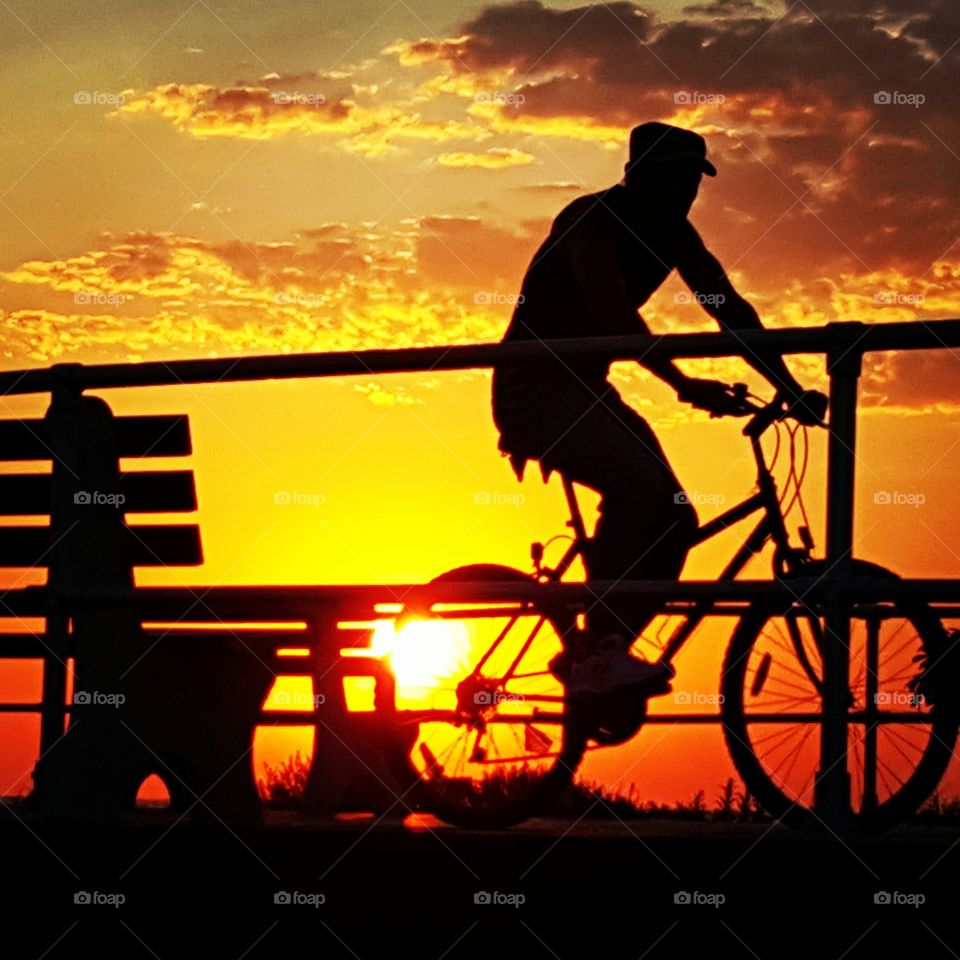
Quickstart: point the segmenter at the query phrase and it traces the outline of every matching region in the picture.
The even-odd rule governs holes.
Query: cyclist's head
[[[638,125],[631,131],[628,162],[625,167],[625,183],[635,204],[646,210],[664,214],[686,217],[696,197],[703,174],[715,177],[716,169],[706,157],[706,143],[703,137],[693,131],[657,122]]]
[[[702,173],[695,161],[684,160],[669,164],[636,164],[628,167],[624,182],[627,188],[634,209],[670,216],[686,218],[697,195],[702,177]]]

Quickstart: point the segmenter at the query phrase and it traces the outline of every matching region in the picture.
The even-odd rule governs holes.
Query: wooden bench
[[[255,822],[261,814],[249,764],[235,763],[247,750],[259,707],[272,681],[271,671],[240,663],[229,643],[193,648],[158,642],[142,629],[134,610],[106,606],[72,614],[61,599],[69,593],[99,587],[131,588],[136,566],[193,566],[203,562],[197,525],[127,524],[125,513],[181,513],[196,510],[195,482],[191,470],[129,472],[120,468],[121,459],[140,462],[156,456],[183,456],[192,452],[188,420],[182,416],[115,417],[105,401],[64,389],[55,393],[44,419],[0,422],[0,458],[5,461],[49,460],[52,472],[0,476],[0,508],[6,516],[49,518],[49,525],[0,527],[0,566],[46,568],[49,610],[43,632],[34,636],[33,653],[43,655],[40,749],[30,803],[34,809],[52,815],[113,821],[132,808],[140,785],[152,772],[161,775],[178,805],[193,804],[197,812],[234,822]],[[0,643],[0,653],[30,653],[16,636]]]
[[[40,747],[30,804],[39,813],[112,822],[133,809],[140,784],[151,774],[158,774],[169,789],[172,808],[204,818],[242,825],[261,823],[262,812],[250,756],[254,728],[260,720],[314,724],[317,733],[304,810],[326,815],[348,807],[388,809],[399,793],[379,755],[383,715],[350,714],[343,691],[347,676],[373,676],[381,703],[393,680],[374,658],[340,657],[340,647],[363,642],[338,630],[336,604],[312,605],[300,632],[255,628],[231,620],[285,620],[284,611],[248,616],[241,602],[237,617],[204,608],[203,587],[196,588],[196,602],[163,627],[151,626],[137,602],[77,604],[69,599],[105,591],[145,598],[151,590],[134,588],[133,568],[140,566],[197,566],[203,559],[198,525],[127,524],[126,513],[190,513],[198,507],[192,470],[125,470],[119,461],[185,456],[193,452],[187,416],[114,416],[106,402],[65,389],[56,392],[43,420],[0,421],[0,461],[51,461],[51,473],[0,474],[0,514],[10,518],[49,517],[49,526],[0,526],[0,567],[47,569],[45,629],[37,634],[0,634],[0,656],[43,659]],[[261,707],[278,673],[311,677],[321,705],[311,714],[261,715]],[[278,648],[309,648],[307,661],[277,660]]]

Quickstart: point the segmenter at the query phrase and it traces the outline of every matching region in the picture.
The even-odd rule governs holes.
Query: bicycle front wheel
[[[507,603],[434,605],[432,619],[413,621],[399,628],[398,635],[411,631],[393,665],[397,683],[397,722],[412,733],[389,758],[400,782],[412,782],[411,796],[418,806],[455,825],[477,828],[507,827],[533,816],[548,814],[562,791],[570,784],[587,744],[575,727],[567,706],[564,684],[549,671],[550,660],[564,649],[564,638],[572,628],[574,619],[559,612],[549,616],[530,602]],[[512,583],[534,583],[534,578],[514,569],[495,565],[473,565],[455,569],[435,579],[434,583],[498,581]],[[404,661],[419,663],[418,638],[430,645],[432,636],[449,652],[431,657],[434,664],[447,663],[429,685],[417,686],[404,670]]]
[[[852,814],[861,828],[870,831],[886,830],[910,816],[936,788],[952,757],[958,733],[957,712],[940,704],[928,705],[907,686],[917,672],[916,657],[924,653],[936,658],[946,635],[936,616],[922,603],[905,609],[889,608],[873,621],[858,618],[851,621],[848,715],[848,769],[850,773]],[[728,751],[747,788],[770,814],[791,826],[800,827],[814,817],[814,792],[820,764],[824,623],[812,610],[794,609],[773,617],[757,609],[742,618],[725,655],[722,684],[722,719]],[[854,576],[896,579],[895,574],[859,560],[854,565]],[[813,577],[825,571],[821,563],[806,568]]]

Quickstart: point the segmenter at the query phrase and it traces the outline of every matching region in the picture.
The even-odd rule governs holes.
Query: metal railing
[[[48,392],[60,386],[90,389],[156,386],[410,372],[430,372],[488,367],[505,361],[550,357],[593,357],[625,362],[645,358],[703,358],[771,354],[824,354],[858,361],[865,352],[934,349],[960,347],[960,319],[923,322],[901,322],[885,324],[835,323],[818,327],[732,332],[618,336],[491,344],[366,350],[289,355],[104,364],[63,363],[47,368],[0,372],[0,395]]]
[[[905,596],[934,603],[960,603],[960,580],[922,579],[875,583],[850,576],[853,535],[857,395],[863,355],[868,352],[960,348],[960,320],[879,324],[835,323],[820,327],[736,332],[625,336],[501,344],[393,349],[314,354],[87,365],[70,363],[0,374],[0,396],[187,384],[474,369],[522,359],[592,357],[618,361],[659,358],[762,357],[778,355],[825,354],[830,384],[830,416],[827,461],[826,557],[829,580],[808,587],[821,593],[829,641],[824,658],[824,696],[818,804],[827,822],[842,827],[849,809],[846,702],[851,617],[859,604]],[[333,601],[343,612],[395,597],[425,603],[441,599],[578,603],[595,594],[618,596],[650,594],[669,604],[711,599],[734,610],[787,593],[781,585],[765,581],[742,581],[729,584],[651,581],[616,584],[493,584],[336,586],[305,588],[205,588],[204,599],[230,617],[266,607],[294,611]],[[171,588],[140,588],[130,592],[92,592],[67,598],[72,603],[133,602],[145,616],[170,615],[188,606],[193,596]],[[29,588],[5,598],[9,609],[41,615],[48,602],[41,589]]]

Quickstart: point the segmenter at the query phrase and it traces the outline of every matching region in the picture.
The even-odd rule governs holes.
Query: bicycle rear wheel
[[[564,685],[548,671],[550,660],[564,649],[564,637],[570,637],[575,618],[559,610],[549,615],[528,602],[433,605],[434,620],[419,621],[421,634],[438,629],[448,631],[448,643],[454,650],[449,669],[428,688],[416,688],[405,682],[402,668],[397,672],[397,720],[412,736],[397,738],[410,748],[392,749],[388,759],[401,783],[412,783],[410,794],[416,805],[455,825],[477,828],[505,827],[551,811],[561,793],[570,784],[587,744],[568,709]],[[533,584],[534,578],[517,570],[497,565],[473,565],[454,569],[434,579],[433,583],[496,581]]]
[[[912,814],[935,789],[950,762],[958,732],[957,712],[951,707],[926,703],[907,686],[917,672],[916,657],[922,653],[937,659],[947,636],[936,616],[922,603],[900,609],[892,608],[872,626],[862,619],[851,620],[848,761],[853,816],[863,830],[878,831],[890,828]],[[814,611],[793,608],[782,615],[770,616],[768,611],[752,610],[740,622],[725,656],[722,684],[722,716],[727,748],[746,786],[767,811],[790,826],[800,827],[813,818],[815,780],[820,764],[822,653],[825,634],[824,624]],[[897,579],[893,573],[872,564],[856,561],[853,574],[864,577]],[[804,570],[814,577],[826,571],[823,564],[814,564]]]

